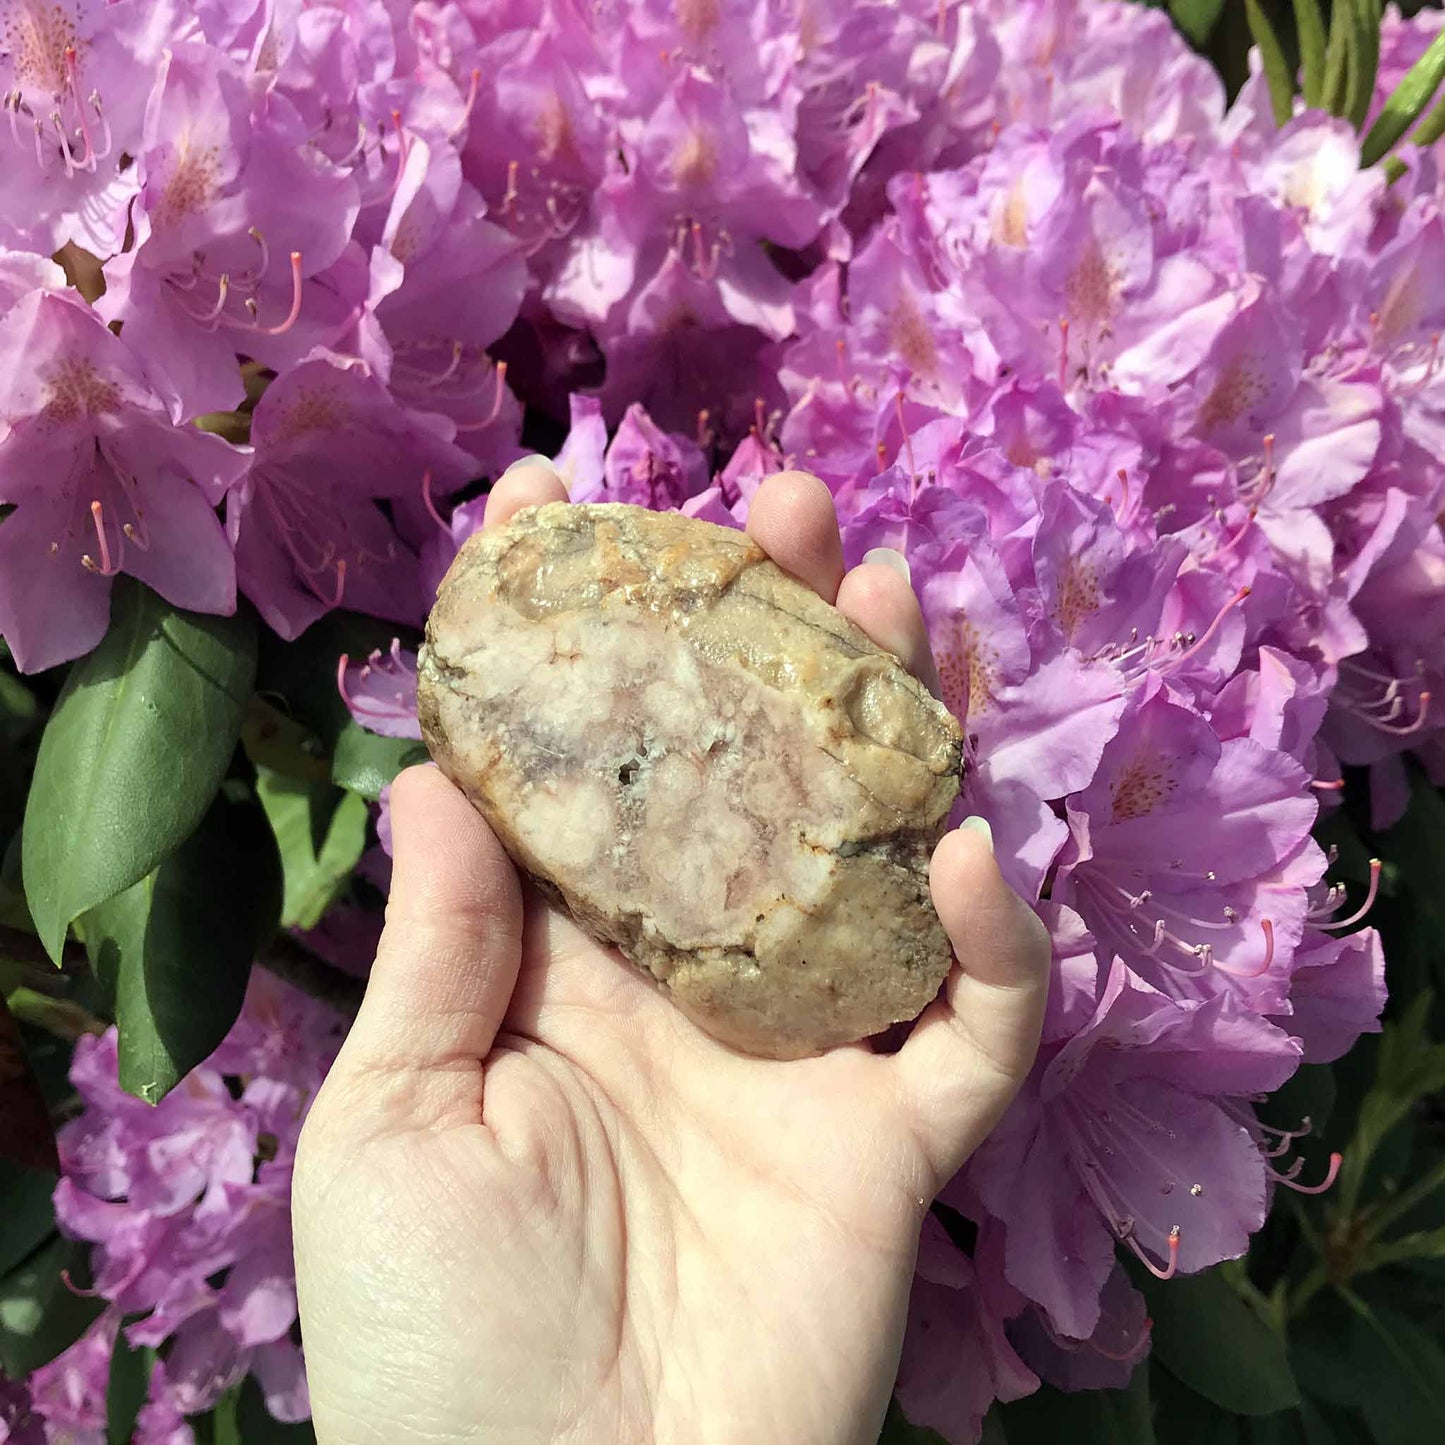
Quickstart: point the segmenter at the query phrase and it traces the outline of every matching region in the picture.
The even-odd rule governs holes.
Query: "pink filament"
[[[421,490],[424,507],[428,514],[440,530],[449,535],[450,529],[447,523],[441,516],[433,500],[431,488],[433,477],[432,471],[429,467],[424,472],[421,484]]]
[[[1176,1225],[1171,1228],[1168,1239],[1169,1263],[1164,1269],[1154,1263],[1144,1251],[1133,1236],[1132,1231],[1123,1235],[1123,1241],[1141,1262],[1154,1276],[1162,1281],[1170,1280],[1177,1271],[1180,1245],[1180,1227]]]
[[[1283,1175],[1273,1174],[1276,1182],[1284,1185],[1301,1194],[1317,1195],[1326,1192],[1335,1182],[1342,1164],[1342,1155],[1338,1152],[1331,1152],[1328,1172],[1322,1181],[1314,1185],[1302,1185],[1296,1182],[1294,1177],[1304,1161],[1298,1161],[1289,1173]]]
[[[1369,912],[1377,897],[1382,865],[1380,858],[1371,858],[1370,863],[1370,876],[1366,898],[1357,911],[1346,918],[1316,925],[1323,929],[1340,929],[1349,927],[1361,921]]]

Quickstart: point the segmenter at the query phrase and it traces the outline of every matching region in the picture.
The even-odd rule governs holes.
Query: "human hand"
[[[391,796],[395,865],[386,928],[358,1018],[308,1118],[298,1151],[294,1203],[298,1287],[315,1426],[320,1445],[481,1440],[491,1445],[743,1442],[818,1445],[875,1441],[897,1368],[920,1228],[929,1203],[996,1122],[1033,1062],[1046,992],[1049,950],[1043,927],[1002,881],[984,831],[958,830],[942,839],[931,862],[931,894],[961,962],[896,1054],[877,1053],[865,1042],[792,1063],[742,1057],[701,1032],[639,972],[525,887],[485,821],[435,768],[413,768],[396,779]],[[816,479],[788,472],[766,481],[755,496],[747,530],[778,564],[810,584],[921,677],[932,677],[925,630],[909,583],[886,565],[845,570],[831,498]],[[485,521],[492,526],[525,505],[566,498],[554,471],[540,462],[513,469],[492,491]]]

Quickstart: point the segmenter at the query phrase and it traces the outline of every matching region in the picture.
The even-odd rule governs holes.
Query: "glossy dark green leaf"
[[[1307,1397],[1301,1401],[1300,1414],[1306,1445],[1373,1445],[1362,1417],[1356,1412],[1323,1403]]]
[[[1374,1384],[1360,1404],[1364,1417],[1378,1445],[1416,1445],[1437,1437],[1445,1414],[1445,1353],[1439,1342],[1406,1317],[1387,1308],[1364,1305],[1351,1338],[1352,1351],[1361,1368],[1368,1372]]]
[[[248,614],[225,619],[180,612],[140,585],[120,578],[115,589],[110,629],[99,647],[73,666],[42,737],[25,816],[23,846],[24,885],[39,936],[57,962],[71,920],[144,878],[195,829],[215,793],[235,747],[256,670],[255,620]]]
[[[1373,165],[1387,154],[1421,116],[1445,78],[1445,31],[1441,31],[1387,99],[1381,112],[1367,134],[1361,148],[1361,166]]]
[[[280,853],[284,875],[284,900],[281,920],[286,926],[313,927],[345,885],[364,848],[369,814],[366,800],[357,794],[341,791],[329,783],[308,783],[265,769],[258,769],[257,791],[270,822]]]
[[[1148,1368],[1137,1368],[1127,1389],[1064,1393],[1046,1386],[1024,1399],[995,1407],[1008,1445],[1058,1445],[1065,1440],[1071,1445],[1154,1445],[1156,1437],[1152,1421]],[[1162,1445],[1175,1445],[1166,1438]]]
[[[1244,1445],[1245,1417],[1223,1410],[1183,1384],[1155,1360],[1152,1365],[1150,1382],[1156,1437],[1162,1441],[1188,1441],[1190,1445]]]
[[[80,1296],[63,1281],[62,1271],[84,1271],[89,1247],[57,1235],[0,1279],[0,1370],[18,1378],[47,1363],[77,1340],[104,1309],[104,1300]]]
[[[0,1277],[5,1274],[37,1249],[55,1229],[52,1195],[58,1176],[51,1172],[24,1167],[6,1160],[0,1160]]]
[[[124,1089],[153,1104],[218,1046],[239,1013],[253,957],[278,926],[282,892],[280,860],[264,813],[254,802],[233,802],[219,795],[194,833],[146,878],[87,913],[80,924],[95,971],[112,996],[119,1037],[119,1081]]]
[[[383,790],[405,767],[428,760],[429,755],[424,744],[415,740],[384,737],[367,731],[353,721],[344,726],[337,736],[333,759],[332,779],[337,785],[374,802]]]
[[[118,1334],[112,1358],[106,1397],[107,1445],[127,1445],[131,1440],[137,1416],[145,1402],[156,1352],[148,1348],[131,1348],[121,1330]]]
[[[1140,1282],[1153,1322],[1153,1351],[1174,1377],[1220,1408],[1242,1415],[1265,1415],[1294,1407],[1300,1398],[1282,1337],[1269,1327],[1216,1270],[1161,1282],[1148,1276]]]
[[[1169,0],[1168,10],[1176,25],[1197,45],[1203,45],[1208,39],[1224,8],[1224,0]]]

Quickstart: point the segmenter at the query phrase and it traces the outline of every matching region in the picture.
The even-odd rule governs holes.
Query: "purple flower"
[[[353,664],[344,654],[338,666],[338,687],[354,719],[365,729],[384,736],[420,739],[421,733],[417,715],[417,685],[416,654],[401,648],[398,640],[394,638],[390,651],[384,654],[375,649],[363,663]]]
[[[66,294],[37,290],[14,306],[0,324],[0,500],[17,506],[0,526],[0,627],[21,670],[34,672],[77,656],[97,644],[107,627],[111,579],[122,570],[140,579],[180,608],[227,614],[235,608],[235,567],[214,509],[242,471],[247,457],[216,436],[173,426],[166,407],[148,385],[137,357],[89,309]]]
[[[1362,1034],[1380,1032],[1380,1017],[1386,998],[1384,958],[1378,933],[1372,927],[1337,937],[1311,928],[1294,953],[1288,1015],[1273,1021],[1301,1041],[1305,1062],[1329,1063],[1345,1054]]]
[[[973,1261],[956,1248],[937,1219],[930,1214],[924,1221],[896,1390],[897,1399],[911,1423],[936,1429],[946,1440],[964,1445],[977,1439],[982,1421],[995,1399],[1014,1400],[1035,1391],[1039,1381],[1015,1352],[1004,1332],[1004,1311],[1016,1309],[1017,1294],[1002,1277],[998,1250],[980,1250]]]
[[[131,1346],[169,1344],[164,1373],[152,1381],[150,1428],[158,1440],[181,1438],[178,1416],[205,1410],[249,1371],[256,1373],[273,1415],[286,1421],[309,1414],[299,1350],[290,1337],[296,1314],[289,1213],[292,1162],[302,1120],[340,1042],[340,1020],[323,1007],[259,972],[254,974],[241,1017],[217,1052],[153,1108],[121,1091],[116,1080],[116,1034],[79,1040],[71,1076],[86,1108],[60,1135],[63,1176],[55,1192],[57,1219],[68,1234],[94,1243],[95,1288],[111,1303],[110,1336],[120,1315],[137,1316],[125,1329]],[[99,1372],[108,1368],[109,1338],[97,1350]]]
[[[1288,961],[1304,926],[1309,904],[1304,892],[1323,872],[1323,857],[1308,838],[1317,806],[1306,790],[1308,780],[1293,758],[1243,737],[1221,742],[1203,718],[1152,690],[1125,712],[1118,735],[1107,745],[1091,784],[1068,800],[1069,842],[1061,858],[1056,897],[1079,911],[1102,946],[1159,989],[1178,997],[1202,997],[1218,989],[1240,990],[1265,1012],[1272,1011],[1288,990]]]
[[[0,1445],[46,1445],[46,1437],[42,1418],[35,1413],[27,1382],[9,1379],[0,1374]]]
[[[661,430],[641,406],[630,406],[607,450],[600,480],[592,473],[575,474],[568,480],[573,502],[599,501],[620,502],[663,509],[675,508],[707,487],[709,473],[700,448],[689,439]]]
[[[1070,1039],[1046,1043],[1029,1083],[966,1169],[971,1189],[1007,1230],[1006,1273],[1009,1282],[1044,1308],[1055,1331],[1074,1340],[1089,1340],[1102,1318],[1101,1294],[1114,1266],[1115,1245],[1122,1242],[1159,1273],[1192,1272],[1242,1253],[1264,1217],[1270,1174],[1254,1135],[1216,1100],[1217,1095],[1245,1096],[1278,1087],[1299,1064],[1299,1044],[1221,995],[1204,1002],[1174,1002],[1137,981],[1117,960],[1108,971],[1093,1017]]]
[[[127,336],[183,417],[234,408],[245,396],[236,356],[239,352],[277,371],[293,366],[316,347],[334,343],[359,315],[367,284],[360,251],[344,259],[358,207],[357,186],[350,176],[318,156],[293,109],[279,96],[256,90],[241,67],[215,49],[193,42],[170,50],[160,68],[136,162],[142,186],[133,215],[137,244],[108,264],[104,316],[124,323]]]
[[[367,305],[379,334],[375,344],[362,350],[402,404],[449,417],[455,423],[457,439],[484,469],[497,469],[515,457],[521,412],[505,385],[505,368],[494,365],[484,351],[506,331],[516,317],[526,283],[526,266],[516,240],[484,217],[487,207],[479,194],[461,179],[461,163],[452,147],[409,137],[396,187],[381,233],[371,250],[371,289]]]
[[[44,1419],[48,1438],[76,1445],[105,1445],[107,1438],[106,1396],[111,1360],[119,1324],[119,1313],[108,1309],[77,1341],[49,1363],[32,1372],[28,1382],[33,1411]]]
[[[1151,1327],[1143,1297],[1133,1288],[1122,1266],[1115,1264],[1099,1295],[1100,1317],[1088,1340],[1076,1340],[1056,1332],[1044,1310],[1031,1305],[1008,1323],[1008,1337],[1022,1359],[1043,1379],[1060,1390],[1123,1389],[1151,1345]]]
[[[467,478],[470,463],[449,440],[451,424],[402,409],[362,362],[320,357],[288,371],[269,387],[254,412],[251,435],[254,452],[247,473],[227,499],[226,528],[234,547],[239,584],[270,625],[285,638],[294,638],[319,616],[341,604],[396,621],[418,622],[424,610],[416,556],[375,500],[420,506],[425,486],[450,491]]]
[[[6,0],[0,11],[0,88],[7,114],[0,133],[0,243],[50,253],[72,240],[102,257],[119,252],[125,234],[128,203],[138,190],[135,169],[124,162],[138,153],[141,123],[162,51],[177,33],[181,16],[169,0]]]

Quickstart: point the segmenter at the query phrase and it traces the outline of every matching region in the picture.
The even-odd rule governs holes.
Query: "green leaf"
[[[1243,1445],[1244,1418],[1221,1409],[1180,1382],[1155,1360],[1151,1372],[1151,1394],[1154,1404],[1154,1422],[1157,1436],[1164,1441],[1188,1441],[1190,1445]]]
[[[264,769],[258,769],[257,792],[269,819],[280,851],[284,876],[283,924],[288,927],[312,928],[345,885],[364,848],[368,818],[368,802],[359,795],[338,790],[330,784],[307,783]]]
[[[1258,0],[1245,0],[1246,13],[1249,29],[1259,52],[1271,99],[1273,113],[1276,124],[1282,126],[1291,118],[1294,89],[1294,82],[1278,38]]]
[[[1362,1418],[1356,1413],[1307,1398],[1301,1401],[1300,1415],[1306,1445],[1372,1445]]]
[[[1326,44],[1324,27],[1318,0],[1292,0],[1300,51],[1303,95],[1306,105],[1311,108],[1319,108],[1323,88]]]
[[[1349,53],[1354,34],[1352,0],[1335,0],[1331,8],[1331,21],[1320,91],[1319,105],[1332,114],[1340,115],[1346,91],[1348,75]]]
[[[1389,1264],[1415,1259],[1445,1259],[1445,1228],[1407,1234],[1371,1247],[1366,1252],[1361,1263],[1361,1269],[1377,1269]]]
[[[1169,0],[1169,12],[1176,25],[1196,46],[1202,46],[1208,39],[1224,7],[1224,0]]]
[[[308,728],[258,696],[250,699],[240,741],[253,765],[307,780],[324,780],[330,772],[325,749],[318,737]]]
[[[18,1378],[49,1362],[78,1339],[103,1310],[105,1301],[76,1294],[63,1280],[61,1271],[80,1272],[86,1266],[88,1246],[57,1236],[0,1280],[0,1370]]]
[[[1356,131],[1363,125],[1373,98],[1378,69],[1380,42],[1380,15],[1375,0],[1345,0],[1355,12],[1356,38],[1348,80],[1344,114]]]
[[[1367,1170],[1382,1143],[1395,1127],[1405,1120],[1417,1101],[1445,1087],[1445,1044],[1431,1044],[1428,1029],[1433,997],[1428,991],[1419,995],[1400,1018],[1385,1026],[1379,1048],[1376,1079],[1362,1101],[1352,1139],[1345,1151],[1338,1187],[1338,1208],[1344,1216],[1353,1214],[1359,1202]]]
[[[55,1173],[23,1167],[7,1160],[0,1160],[0,1277],[29,1255],[54,1232],[55,1222],[52,1195],[57,1179]]]
[[[1152,1422],[1148,1368],[1137,1368],[1127,1389],[1064,1393],[1045,1386],[1036,1393],[1015,1402],[995,1407],[1009,1445],[1058,1445],[1061,1440],[1073,1445],[1154,1445],[1156,1438]]]
[[[1410,135],[1412,144],[1422,147],[1430,147],[1445,134],[1445,97],[1441,98]],[[1402,163],[1396,161],[1402,172],[1404,168]]]
[[[1300,1396],[1287,1357],[1285,1342],[1229,1285],[1216,1270],[1161,1282],[1150,1277],[1139,1280],[1153,1323],[1153,1353],[1175,1378],[1222,1409],[1243,1415],[1264,1415],[1296,1406]]]
[[[428,760],[429,753],[421,741],[385,737],[368,731],[352,721],[343,727],[336,740],[331,777],[336,784],[371,801],[376,801],[382,791],[405,767]]]
[[[233,802],[219,794],[196,831],[149,876],[84,915],[80,925],[95,972],[112,997],[119,1036],[119,1077],[122,1088],[154,1104],[220,1044],[240,1011],[253,957],[278,927],[282,893],[281,865],[265,815],[255,803]]]
[[[178,611],[144,587],[123,579],[115,587],[110,630],[98,648],[73,666],[42,738],[25,815],[22,861],[25,889],[40,938],[51,957],[58,961],[69,925],[76,917],[139,881],[196,828],[225,771],[236,744],[256,665],[255,625],[250,615],[219,619]]]
[[[1406,1317],[1386,1308],[1373,1308],[1355,1296],[1345,1294],[1357,1313],[1356,1329],[1351,1337],[1351,1353],[1373,1382],[1360,1405],[1377,1445],[1416,1445],[1436,1437],[1445,1414],[1445,1353],[1438,1342]]]
[[[1422,56],[1400,81],[1365,138],[1361,152],[1361,165],[1367,167],[1382,159],[1420,117],[1445,77],[1445,30],[1435,37]]]
[[[118,1332],[110,1368],[106,1399],[107,1445],[128,1445],[140,1410],[145,1402],[155,1358],[154,1349],[129,1347],[123,1330]]]

